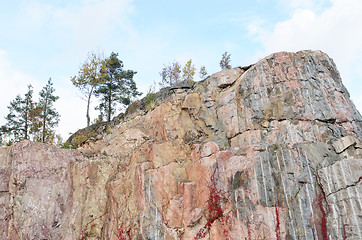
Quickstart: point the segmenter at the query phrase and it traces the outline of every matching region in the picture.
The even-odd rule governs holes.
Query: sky
[[[352,99],[361,113],[362,106],[362,0],[258,0],[250,1],[238,0],[185,0],[181,1],[159,0],[16,0],[1,2],[0,15],[0,125],[6,124],[4,118],[8,113],[7,107],[17,94],[24,95],[30,83],[34,88],[34,97],[38,98],[38,93],[50,77],[54,83],[55,94],[60,97],[55,106],[61,116],[59,125],[56,130],[65,140],[78,129],[86,126],[86,102],[82,98],[82,94],[71,84],[70,77],[75,76],[90,52],[102,53],[108,57],[112,51],[118,53],[126,69],[138,71],[134,78],[139,90],[144,93],[148,92],[151,86],[161,80],[159,73],[163,66],[175,61],[185,64],[190,58],[198,70],[203,64],[210,75],[220,70],[219,62],[223,53],[227,51],[231,56],[232,67],[250,65],[272,53],[281,51],[322,50],[334,60]],[[94,97],[91,106],[91,119],[95,119],[99,113],[93,109],[98,102]]]

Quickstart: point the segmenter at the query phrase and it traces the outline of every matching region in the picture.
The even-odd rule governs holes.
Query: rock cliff
[[[319,51],[301,51],[296,53],[281,52],[273,54],[248,67],[236,68],[219,72],[192,86],[167,88],[151,109],[140,104],[127,112],[108,133],[86,142],[76,150],[60,149],[43,144],[24,141],[13,146],[0,148],[0,239],[250,239],[362,239],[361,177],[362,173],[362,117],[350,99],[334,63],[326,54]]]

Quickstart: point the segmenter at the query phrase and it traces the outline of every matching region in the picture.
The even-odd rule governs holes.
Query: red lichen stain
[[[113,233],[115,234],[117,239],[120,240],[130,240],[132,239],[131,230],[132,230],[131,227],[132,226],[124,227],[123,223],[121,224],[119,224],[118,217],[116,217],[116,229],[117,231]],[[125,230],[126,229],[128,230]]]
[[[343,230],[342,234],[343,240],[346,240],[347,238],[346,231],[346,227],[345,229],[346,225],[345,223],[343,226]]]
[[[251,235],[250,224],[249,219],[248,217],[246,224],[247,226],[248,240],[253,240],[251,239]]]
[[[276,220],[276,224],[275,231],[277,240],[281,240],[280,231],[280,225],[279,212],[277,204],[275,207]]]
[[[320,221],[321,227],[322,239],[324,240],[328,240],[327,225],[326,216],[327,214],[323,206],[324,195],[321,191],[320,192],[317,197],[317,203],[319,208],[322,215],[321,222]]]
[[[127,231],[127,232],[124,230],[118,227],[117,226],[117,231],[119,232],[115,233],[115,234],[118,240],[131,240],[132,238],[131,231]]]
[[[216,188],[216,182],[217,180],[215,176],[216,172],[216,168],[210,178],[211,182],[211,183],[209,187],[210,195],[208,201],[208,212],[207,221],[205,225],[201,228],[197,234],[194,239],[197,240],[205,237],[207,232],[209,232],[210,229],[212,225],[217,219],[221,220],[222,225],[224,225],[228,218],[224,215],[221,205],[222,195],[221,191]],[[225,236],[227,235],[227,231],[225,228],[224,231],[225,239],[229,239]]]
[[[325,198],[320,182],[320,178],[317,173],[316,175],[315,173],[316,180],[315,185],[316,192],[316,196],[315,203],[317,208],[316,210],[318,216],[319,214],[320,218],[321,219],[315,219],[317,220],[316,225],[319,239],[328,240],[329,240],[327,224],[327,214],[329,207],[328,203]],[[325,210],[324,204],[325,202],[326,208]]]

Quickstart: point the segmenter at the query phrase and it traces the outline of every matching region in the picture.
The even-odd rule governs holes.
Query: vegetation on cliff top
[[[6,144],[7,145],[27,139],[55,145],[67,148],[75,148],[88,140],[96,137],[102,135],[102,131],[108,132],[110,127],[119,122],[122,116],[113,121],[112,117],[116,112],[117,108],[123,108],[129,105],[126,111],[127,115],[133,112],[137,109],[148,111],[156,107],[157,103],[157,98],[162,97],[165,93],[157,94],[155,92],[156,84],[141,101],[136,101],[131,104],[141,94],[137,89],[136,84],[133,78],[137,72],[132,70],[124,70],[123,62],[119,59],[117,53],[112,52],[108,58],[103,57],[101,54],[91,53],[81,66],[76,76],[71,77],[72,84],[80,90],[85,97],[87,104],[86,110],[87,128],[79,130],[69,138],[67,142],[63,143],[61,137],[55,133],[55,127],[58,125],[60,116],[54,107],[54,103],[59,97],[54,95],[55,90],[51,78],[39,94],[40,97],[38,102],[33,101],[33,92],[31,84],[28,86],[28,90],[24,97],[17,95],[15,99],[10,102],[9,113],[5,118],[8,122],[0,128],[0,145]],[[180,84],[188,84],[190,87],[194,81],[194,76],[196,72],[196,68],[191,59],[183,67],[176,61],[169,65],[165,65],[160,73],[161,79],[159,85],[163,87],[174,87]],[[90,107],[91,99],[94,94],[99,100],[97,108],[100,112],[91,125],[91,119],[89,111]],[[223,69],[231,68],[230,61],[230,55],[225,52],[222,56],[219,66]],[[200,66],[199,75],[202,80],[207,76],[206,66]]]
[[[117,53],[112,52],[108,58],[103,58],[98,54],[91,53],[88,58],[81,67],[77,76],[71,78],[73,85],[80,89],[87,98],[87,109],[86,114],[88,128],[90,124],[89,108],[92,95],[100,98],[99,105],[95,108],[101,111],[99,117],[102,122],[104,116],[106,117],[106,121],[110,123],[112,116],[116,111],[117,105],[125,106],[130,104],[132,99],[142,94],[137,89],[136,84],[132,77],[138,72],[131,70],[124,70],[123,62],[119,59]]]
[[[24,97],[18,94],[8,107],[9,113],[5,118],[7,122],[1,127],[0,136],[0,143],[8,145],[27,139],[34,141],[53,144],[61,141],[61,137],[55,133],[55,127],[58,125],[60,116],[54,107],[54,103],[60,98],[54,95],[54,91],[53,84],[50,77],[45,87],[39,92],[39,99],[37,103],[33,99],[33,89],[31,85],[28,85],[28,89]]]
[[[79,70],[78,75],[71,78],[73,85],[79,89],[83,94],[86,98],[87,102],[87,109],[86,113],[87,123],[88,128],[90,124],[90,118],[89,111],[91,99],[95,89],[103,80],[105,76],[105,69],[106,65],[105,62],[106,60],[99,55],[101,54],[90,53],[88,57],[85,61],[81,66]]]

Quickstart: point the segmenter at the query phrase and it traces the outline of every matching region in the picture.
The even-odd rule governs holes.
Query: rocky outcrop
[[[139,108],[124,116],[120,122],[105,135],[97,140],[87,142],[76,150],[66,150],[27,141],[0,149],[0,239],[324,239],[362,239],[361,177],[362,173],[362,118],[351,101],[333,61],[324,53],[317,51],[302,51],[295,53],[282,52],[270,55],[252,66],[219,72],[192,86],[168,89],[170,93],[163,96],[154,109]]]

